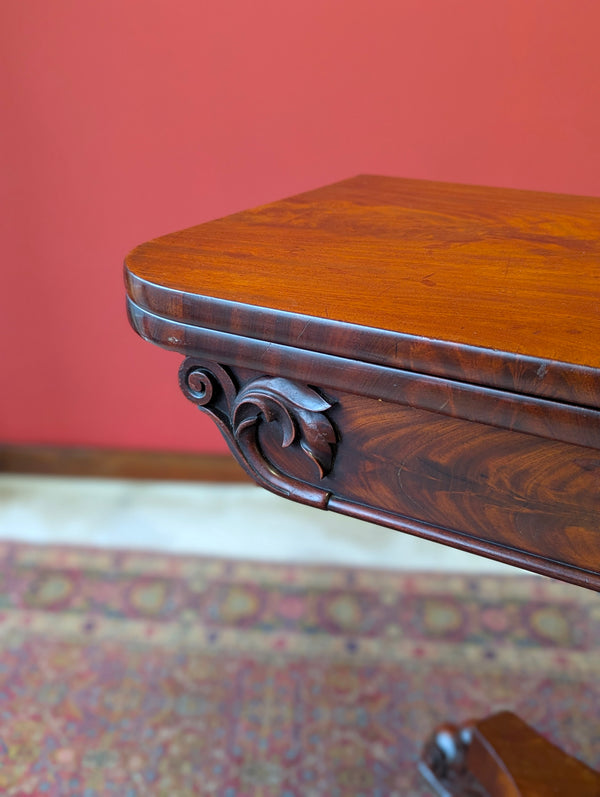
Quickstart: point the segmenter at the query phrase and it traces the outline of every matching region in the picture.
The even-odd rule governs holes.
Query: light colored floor
[[[2,475],[0,479],[0,538],[19,541],[133,548],[224,557],[290,562],[325,563],[385,568],[515,573],[515,569],[443,546],[328,512],[322,512],[286,501],[252,485],[193,484],[189,483]]]

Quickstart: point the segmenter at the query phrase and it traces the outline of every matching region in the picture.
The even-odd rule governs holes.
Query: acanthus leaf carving
[[[277,492],[316,506],[325,507],[330,496],[328,492],[286,474],[265,457],[259,441],[259,428],[262,422],[272,423],[280,429],[282,449],[297,443],[306,456],[317,466],[320,480],[328,475],[333,467],[337,438],[333,425],[326,413],[333,405],[315,389],[282,377],[261,376],[246,382],[238,391],[235,378],[230,370],[216,363],[204,362],[189,357],[180,368],[180,384],[185,395],[195,404],[212,415],[219,425],[233,452],[240,462],[259,482]]]
[[[301,448],[317,466],[321,479],[330,472],[333,462],[333,452],[336,441],[336,435],[331,423],[324,412],[333,406],[313,389],[283,378],[260,377],[252,381],[245,386],[236,397],[232,410],[232,422],[234,435],[238,438],[243,430],[257,423],[261,413],[268,422],[278,421],[281,426],[282,432],[282,447],[289,447],[298,437]],[[254,412],[248,410],[249,406],[256,408]]]

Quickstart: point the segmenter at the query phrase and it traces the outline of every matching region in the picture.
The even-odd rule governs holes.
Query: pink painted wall
[[[3,251],[1,312],[2,374],[0,441],[225,451],[214,427],[180,396],[176,385],[178,358],[142,342],[127,327],[120,265],[127,250],[145,239],[361,172],[376,173],[600,195],[600,3],[596,0],[208,0],[4,0],[0,12],[1,93],[4,112],[1,126]]]

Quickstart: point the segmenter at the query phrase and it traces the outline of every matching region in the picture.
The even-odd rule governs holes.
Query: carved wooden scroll
[[[236,458],[258,483],[279,494],[324,509],[331,495],[328,490],[309,484],[300,477],[287,472],[274,462],[261,443],[261,427],[267,423],[278,430],[281,449],[298,448],[311,463],[320,480],[329,474],[333,465],[337,441],[335,429],[326,414],[333,404],[312,388],[285,378],[264,376],[236,377],[232,370],[213,362],[187,358],[180,368],[180,386],[186,397],[204,411],[210,414],[217,423]]]

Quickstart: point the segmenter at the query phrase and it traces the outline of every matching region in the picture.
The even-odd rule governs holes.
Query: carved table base
[[[425,746],[419,768],[423,776],[441,797],[600,797],[600,774],[552,744],[511,712],[501,712],[482,720],[467,724],[460,728],[449,725],[439,727]]]

